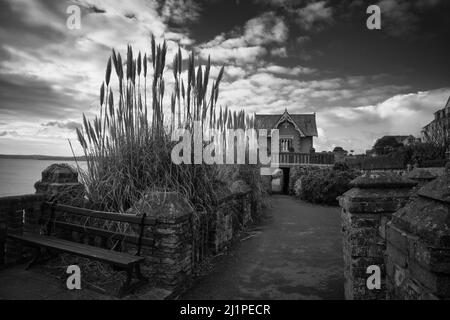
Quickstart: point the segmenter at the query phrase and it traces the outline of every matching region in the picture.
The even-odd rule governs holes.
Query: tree
[[[333,153],[341,153],[346,155],[347,153],[348,155],[348,151],[343,149],[342,147],[338,146],[337,146],[333,149]]]
[[[397,150],[403,146],[403,144],[399,142],[398,141],[394,136],[384,136],[376,141],[375,146],[374,144],[373,148],[379,156],[380,155],[385,155]]]

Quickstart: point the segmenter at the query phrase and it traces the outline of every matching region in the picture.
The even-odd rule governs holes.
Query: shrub
[[[288,191],[290,195],[292,195],[296,194],[295,184],[297,180],[301,178],[303,176],[311,172],[322,170],[320,167],[314,166],[294,166],[290,168],[289,181],[289,189]]]
[[[422,167],[426,162],[431,161],[445,159],[445,148],[429,143],[419,143],[404,147],[400,150],[395,153],[394,156],[401,157],[404,159],[404,165],[410,164],[412,165],[417,164]]]
[[[301,177],[299,182],[296,183],[296,194],[302,199],[309,202],[320,204],[337,205],[338,203],[336,198],[350,189],[349,182],[358,176],[357,171],[347,170],[333,170],[325,169],[323,170],[319,170],[313,171]]]

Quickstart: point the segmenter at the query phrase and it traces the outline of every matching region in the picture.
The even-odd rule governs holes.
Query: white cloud
[[[316,72],[317,72],[317,70],[310,68],[301,66],[289,67],[285,67],[277,65],[271,64],[270,65],[260,68],[259,69],[260,72],[268,72],[279,75],[299,76],[303,74],[304,75],[310,75]]]
[[[288,56],[287,51],[285,47],[281,47],[279,48],[275,48],[270,51],[270,52],[272,56],[277,56],[282,58],[286,58]]]
[[[319,1],[317,2],[312,2],[303,8],[297,10],[297,22],[306,30],[311,30],[315,28],[319,28],[322,24],[326,23],[330,23],[333,19],[332,15],[333,11],[331,7],[327,7],[327,1]]]
[[[347,108],[341,107],[331,108],[318,113],[318,125],[322,129],[318,130],[321,136],[318,140],[318,149],[329,150],[338,144],[348,150],[352,149],[358,152],[363,152],[367,149],[370,149],[377,138],[387,134],[396,135],[407,135],[411,134],[420,137],[421,129],[433,119],[433,113],[444,106],[446,101],[450,95],[450,88],[444,88],[435,90],[413,93],[395,95],[377,104],[362,106],[354,108]]]
[[[221,34],[217,36],[212,40],[199,46],[200,56],[205,59],[210,55],[213,61],[222,63],[232,61],[239,63],[244,63],[253,62],[267,54],[266,46],[273,44],[279,44],[283,43],[287,40],[289,31],[287,26],[283,20],[270,11],[258,17],[251,19],[245,24],[243,32],[240,36],[227,38],[225,34]],[[286,49],[277,50],[273,51],[272,54],[282,54],[286,55]]]

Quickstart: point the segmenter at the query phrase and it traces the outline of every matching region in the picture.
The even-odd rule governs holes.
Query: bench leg
[[[148,279],[144,276],[143,276],[141,272],[140,265],[138,265],[140,264],[136,265],[136,274],[139,281],[147,283],[148,281]]]
[[[38,248],[34,248],[33,252],[33,256],[31,260],[28,264],[26,268],[26,270],[28,270],[32,267],[37,264],[41,256],[41,254],[42,252],[40,247],[36,247]]]
[[[120,288],[118,293],[118,297],[121,298],[125,295],[129,293],[131,291],[130,288],[132,286],[130,286],[132,279],[133,268],[131,267],[130,267],[126,270],[127,276],[127,277],[125,281]]]
[[[148,279],[142,275],[139,264],[136,265],[136,266],[128,268],[126,271],[127,271],[127,277],[125,281],[119,290],[118,297],[121,298],[126,295],[130,293],[148,282]],[[135,272],[136,276],[138,280],[134,283],[132,283],[133,275],[133,269]]]

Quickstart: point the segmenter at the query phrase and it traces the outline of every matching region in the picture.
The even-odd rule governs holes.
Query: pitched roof
[[[414,137],[411,135],[386,135],[381,138],[381,139],[386,138],[393,138],[400,142],[401,142],[407,138],[410,137]]]
[[[315,114],[289,114],[289,115],[295,123],[305,136],[318,136],[316,124],[316,119]],[[257,129],[273,129],[283,115],[281,114],[256,114],[255,117],[256,124],[255,125]]]

